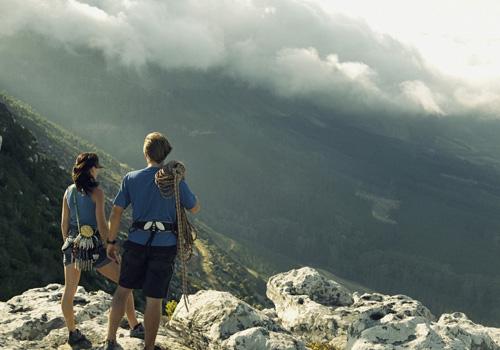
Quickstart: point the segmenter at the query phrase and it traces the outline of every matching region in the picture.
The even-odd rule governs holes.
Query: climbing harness
[[[164,231],[174,231],[175,227],[173,223],[157,221],[135,221],[131,226],[129,230],[129,234],[133,230],[137,229],[151,232],[149,238],[145,245],[147,254],[151,251],[151,246],[155,236],[157,232]]]
[[[179,187],[180,181],[184,179],[186,170],[184,164],[178,161],[174,160],[169,162],[158,171],[155,176],[155,182],[159,189],[163,197],[170,197],[174,195],[175,199],[176,215],[177,219],[176,223],[177,245],[178,254],[181,265],[182,292],[186,310],[189,310],[188,307],[187,269],[186,265],[193,255],[193,245],[197,237],[197,233],[193,225],[189,221],[185,209],[181,206],[180,199],[180,192]]]
[[[131,229],[137,229],[147,231],[151,230],[164,231],[174,231],[175,229],[175,225],[171,223],[167,222],[155,221],[136,221],[132,224]]]

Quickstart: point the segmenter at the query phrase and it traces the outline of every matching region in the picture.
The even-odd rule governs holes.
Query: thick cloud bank
[[[315,1],[301,0],[226,0],[188,0],[184,1],[162,0],[95,0],[91,1],[63,0],[1,0],[0,5],[0,38],[24,32],[33,32],[68,48],[90,48],[100,51],[111,62],[139,68],[154,64],[165,69],[185,68],[199,70],[216,69],[248,84],[269,89],[280,96],[309,99],[320,104],[354,110],[379,108],[400,110],[437,115],[451,114],[463,108],[480,108],[495,101],[484,97],[484,93],[470,86],[457,85],[428,69],[417,51],[398,42],[390,37],[375,33],[363,22],[340,15],[327,14]]]

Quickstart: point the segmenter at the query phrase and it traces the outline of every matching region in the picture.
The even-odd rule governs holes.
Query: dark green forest
[[[2,283],[0,294],[2,300],[30,287],[43,285],[53,281],[60,281],[63,273],[60,250],[62,240],[58,223],[53,220],[54,215],[60,215],[60,193],[64,192],[67,176],[66,172],[60,168],[55,161],[47,159],[39,154],[37,141],[28,130],[15,122],[5,105],[0,103],[0,130],[3,140],[0,156],[0,256],[2,263],[0,267],[0,279]]]
[[[0,155],[0,257],[3,262],[0,267],[0,299],[4,300],[22,292],[27,289],[56,282],[64,283],[61,247],[63,242],[60,227],[60,219],[62,195],[71,180],[66,168],[60,165],[54,157],[47,156],[47,152],[30,130],[18,122],[6,105],[0,102],[0,131],[3,141]],[[91,289],[102,288],[112,292],[111,285],[101,278],[95,278],[96,273],[82,275],[82,285]]]

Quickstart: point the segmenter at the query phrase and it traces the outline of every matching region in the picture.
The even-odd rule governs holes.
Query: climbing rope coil
[[[184,164],[180,161],[172,160],[165,165],[155,174],[155,182],[159,189],[163,197],[170,197],[174,194],[177,219],[177,249],[181,267],[181,277],[183,300],[187,311],[189,302],[188,297],[188,291],[187,263],[193,255],[193,250],[194,242],[197,237],[197,233],[194,227],[189,221],[184,207],[181,206],[180,199],[180,183],[185,177],[186,169]]]

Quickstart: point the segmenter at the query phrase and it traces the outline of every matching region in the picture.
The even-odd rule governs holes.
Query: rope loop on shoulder
[[[193,225],[189,221],[185,209],[181,206],[180,199],[180,182],[185,178],[186,170],[185,165],[179,161],[174,160],[169,162],[158,171],[155,176],[155,182],[159,189],[162,196],[167,197],[174,195],[177,221],[177,248],[181,266],[182,291],[186,310],[189,310],[188,306],[187,269],[186,264],[193,254],[194,241],[197,235]]]

